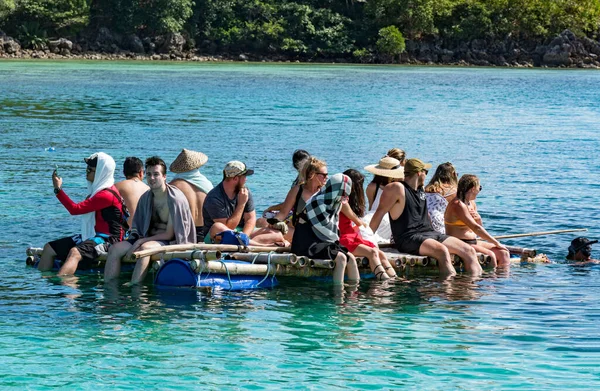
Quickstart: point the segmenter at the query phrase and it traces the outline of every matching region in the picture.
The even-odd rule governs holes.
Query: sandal
[[[390,266],[385,268],[386,272],[388,271],[386,270],[392,269],[393,273],[393,275],[389,274],[389,273],[387,274],[391,276],[389,277],[396,277],[397,275],[396,271],[395,270],[392,266]]]
[[[384,273],[387,277],[386,271],[385,273],[385,267],[384,269],[383,265],[380,264],[376,266],[373,271],[374,272],[376,271],[378,267],[381,267],[383,270],[376,273],[375,274],[375,278],[380,281],[383,279],[381,277]]]

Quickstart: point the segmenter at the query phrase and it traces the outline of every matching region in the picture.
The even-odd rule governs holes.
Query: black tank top
[[[391,230],[396,243],[401,242],[404,238],[417,233],[433,231],[430,220],[428,216],[425,193],[423,187],[419,187],[416,191],[405,183],[401,182],[404,186],[405,190],[405,206],[401,215],[394,221],[390,215]]]

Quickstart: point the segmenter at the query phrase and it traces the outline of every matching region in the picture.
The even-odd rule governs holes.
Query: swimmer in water
[[[596,260],[591,258],[592,245],[599,242],[596,240],[591,241],[584,237],[578,237],[572,241],[568,249],[568,254],[566,259],[573,262],[578,265],[593,264],[600,264],[600,260]]]

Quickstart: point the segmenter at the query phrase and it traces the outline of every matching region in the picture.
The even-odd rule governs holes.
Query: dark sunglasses
[[[325,178],[329,177],[328,176],[328,173],[316,173],[317,175],[321,175]]]
[[[427,176],[428,174],[428,170],[427,169],[423,169],[422,172],[424,172]]]
[[[86,173],[88,174],[96,171],[96,169],[88,166],[86,169]]]

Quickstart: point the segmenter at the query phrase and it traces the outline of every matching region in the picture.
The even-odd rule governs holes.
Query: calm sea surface
[[[64,280],[24,266],[24,249],[79,230],[79,220],[70,216],[52,195],[51,172],[57,163],[66,191],[77,201],[85,196],[83,157],[100,150],[113,155],[119,167],[125,156],[161,155],[169,165],[183,147],[205,152],[210,159],[202,171],[217,184],[224,163],[238,158],[257,171],[248,181],[259,210],[282,200],[292,180],[291,153],[300,147],[327,161],[330,174],[375,163],[392,147],[403,148],[412,156],[437,164],[452,161],[460,174],[473,173],[482,179],[479,208],[489,232],[501,234],[588,227],[587,237],[600,238],[599,218],[600,190],[600,72],[590,71],[279,65],[77,62],[16,62],[0,61],[0,388],[5,389],[250,389],[470,389],[600,389],[600,266],[577,268],[562,263],[567,247],[576,234],[539,237],[505,242],[539,250],[558,263],[551,265],[517,265],[507,272],[490,272],[477,281],[462,275],[445,282],[431,276],[386,284],[367,281],[339,296],[328,283],[288,279],[272,290],[205,295],[195,291],[158,291],[150,281],[138,288],[105,289],[101,275],[86,275]]]

